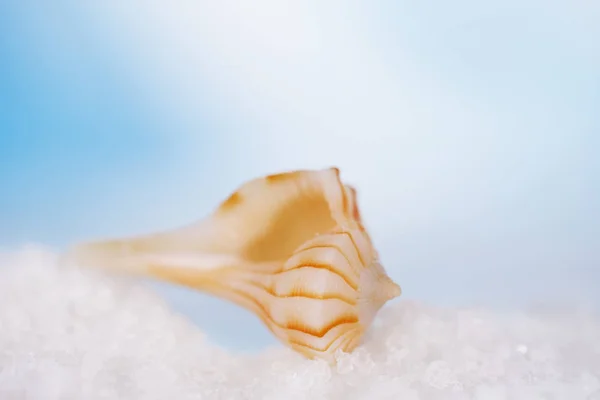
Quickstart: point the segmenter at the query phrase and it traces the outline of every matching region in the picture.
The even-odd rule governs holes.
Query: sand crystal
[[[541,399],[600,399],[600,318],[587,312],[502,314],[481,310],[437,308],[400,300],[382,310],[364,345],[351,354],[341,354],[336,368],[323,362],[307,360],[279,345],[252,355],[239,355],[215,345],[194,325],[169,309],[162,298],[143,285],[88,271],[58,268],[54,252],[38,247],[29,247],[0,254],[0,399],[312,399],[446,399],[526,400]]]

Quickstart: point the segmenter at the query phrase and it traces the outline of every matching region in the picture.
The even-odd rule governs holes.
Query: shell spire
[[[129,238],[96,241],[76,245],[65,255],[70,262],[81,266],[109,269],[136,274],[201,290],[234,302],[256,314],[280,341],[309,358],[321,358],[334,363],[337,349],[350,353],[358,345],[379,309],[389,300],[401,295],[401,288],[386,273],[362,221],[355,189],[342,183],[338,168],[303,170],[270,175],[251,180],[240,187],[205,218],[191,225],[169,231]]]

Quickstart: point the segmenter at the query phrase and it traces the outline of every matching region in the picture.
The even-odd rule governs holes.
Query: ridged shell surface
[[[336,351],[350,352],[359,344],[377,312],[385,302],[401,294],[400,287],[389,278],[379,261],[377,252],[362,222],[354,189],[342,183],[338,168],[287,172],[253,180],[242,186],[205,219],[189,226],[160,233],[130,238],[96,241],[75,246],[65,258],[82,266],[105,268],[142,275],[202,290],[231,301],[255,313],[281,342],[309,358],[322,358],[334,363]]]

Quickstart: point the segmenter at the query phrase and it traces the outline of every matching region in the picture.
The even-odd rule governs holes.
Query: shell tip
[[[384,290],[384,292],[388,300],[390,300],[400,296],[402,294],[402,290],[400,286],[396,283],[391,280],[385,285]]]

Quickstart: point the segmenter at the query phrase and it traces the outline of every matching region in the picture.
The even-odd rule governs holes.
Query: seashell
[[[109,269],[136,274],[201,290],[234,302],[256,314],[280,341],[309,358],[320,358],[334,363],[336,351],[350,352],[357,347],[378,311],[387,301],[401,295],[401,288],[388,277],[362,221],[354,188],[343,184],[337,167],[319,170],[304,170],[282,173],[254,179],[244,184],[203,220],[182,228],[142,236],[77,244],[67,254],[67,259],[82,266]]]

